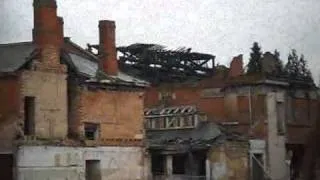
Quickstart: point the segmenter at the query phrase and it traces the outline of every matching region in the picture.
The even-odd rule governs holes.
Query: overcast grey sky
[[[264,51],[271,51],[278,49],[283,60],[287,60],[287,54],[291,48],[295,48],[298,52],[304,54],[313,72],[313,76],[317,79],[320,72],[319,61],[320,53],[319,49],[320,45],[320,0],[170,0],[69,0],[58,0],[58,14],[64,18],[65,36],[69,36],[75,42],[85,47],[85,43],[98,43],[98,20],[105,19],[116,20],[116,30],[117,45],[127,45],[138,42],[151,43],[158,43],[173,48],[184,46],[190,47],[195,51],[214,54],[218,63],[228,65],[232,57],[239,54],[243,54],[246,62],[253,42],[258,41]],[[12,42],[32,40],[33,14],[32,0],[0,0],[0,44]]]

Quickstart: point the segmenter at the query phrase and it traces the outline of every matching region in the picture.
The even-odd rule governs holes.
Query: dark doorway
[[[153,176],[162,175],[164,175],[165,160],[165,156],[164,155],[156,154],[152,154],[151,161],[152,161],[151,165],[152,173]]]
[[[173,174],[184,174],[186,173],[185,169],[187,168],[185,168],[186,162],[186,157],[187,159],[186,155],[180,154],[176,155],[175,156],[174,154],[172,163],[173,165],[172,164],[173,170]]]
[[[13,180],[13,155],[11,154],[0,154],[0,175],[1,179],[8,180]]]
[[[34,135],[35,133],[35,101],[35,97],[27,96],[24,99],[24,119],[25,117],[24,126],[24,134],[27,135]]]
[[[263,163],[264,165],[263,159],[263,155],[261,154],[253,154],[251,158],[252,164],[252,180],[263,180],[264,178],[264,174]]]
[[[85,171],[86,169],[86,180],[101,180],[101,173],[100,160],[86,160]]]

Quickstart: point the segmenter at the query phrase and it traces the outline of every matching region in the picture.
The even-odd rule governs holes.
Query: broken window
[[[188,115],[190,116],[186,116],[184,119],[184,124],[183,122],[184,126],[185,127],[193,127],[195,123],[194,120],[194,116],[192,115]]]
[[[153,118],[154,124],[154,128],[159,129],[165,128],[166,122],[164,118],[155,118],[154,120]]]
[[[85,123],[84,127],[85,133],[85,138],[88,140],[93,140],[97,139],[98,135],[98,124],[90,123]]]
[[[178,122],[177,117],[168,117],[166,118],[167,122],[167,128],[174,128],[178,127]]]
[[[86,172],[86,180],[101,180],[101,175],[100,160],[86,160],[85,168]]]
[[[24,134],[27,135],[34,135],[35,133],[35,97],[27,96],[24,99],[24,119],[25,117],[24,126]]]

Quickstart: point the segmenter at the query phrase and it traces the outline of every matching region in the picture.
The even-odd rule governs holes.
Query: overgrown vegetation
[[[247,66],[248,67],[247,72],[249,74],[251,74],[261,72],[262,68],[261,62],[262,54],[261,49],[257,42],[254,42],[252,47],[251,50],[249,62]]]
[[[309,81],[313,81],[312,75],[310,70],[307,65],[307,61],[305,59],[304,55],[302,54],[298,57],[297,52],[295,49],[292,49],[288,56],[287,63],[284,65],[283,61],[280,58],[280,53],[277,49],[272,54],[274,57],[274,69],[272,72],[272,74],[268,74],[268,75],[285,77],[291,79]],[[251,50],[249,61],[247,67],[247,74],[263,74],[264,70],[262,65],[263,53],[261,49],[261,46],[256,42],[254,42],[252,47]]]

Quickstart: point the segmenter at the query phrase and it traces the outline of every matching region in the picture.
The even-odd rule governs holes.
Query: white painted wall
[[[289,168],[286,163],[286,153],[285,142],[286,140],[284,135],[278,134],[278,124],[277,126],[278,121],[284,122],[285,105],[284,102],[284,93],[268,93],[267,98],[267,114],[268,120],[268,139],[267,143],[268,155],[269,171],[271,179],[289,179],[290,174],[289,173]]]
[[[17,172],[18,180],[85,180],[85,160],[100,160],[101,168],[102,180],[137,180],[143,179],[146,174],[146,168],[144,168],[144,154],[141,147],[97,147],[93,148],[73,147],[42,146],[41,146],[22,146],[18,148],[17,157]]]

